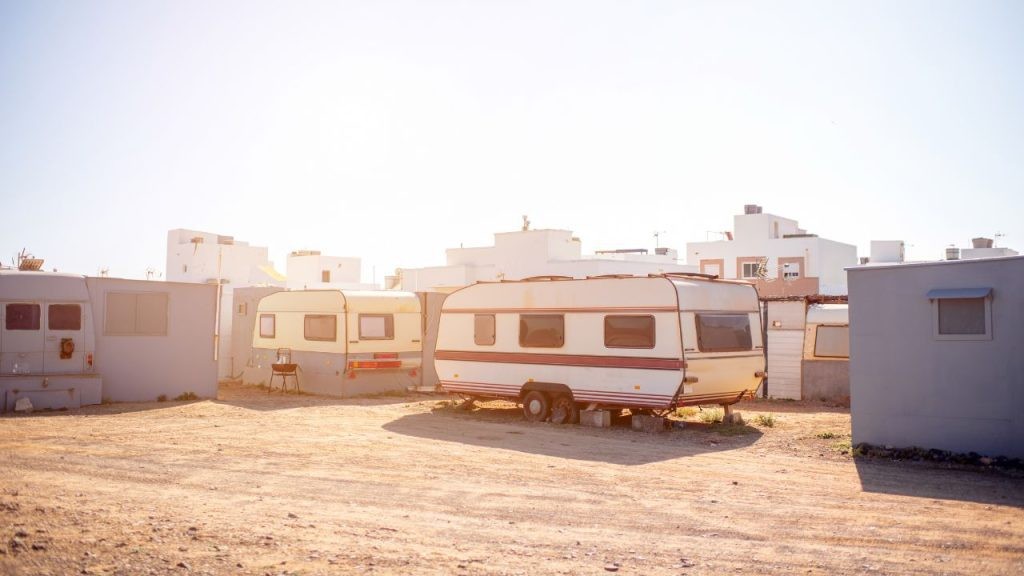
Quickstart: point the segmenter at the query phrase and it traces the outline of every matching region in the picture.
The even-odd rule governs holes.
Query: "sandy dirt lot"
[[[226,386],[217,401],[106,405],[77,411],[0,417],[0,574],[611,574],[1024,574],[1024,480],[1019,473],[977,468],[957,469],[934,464],[853,459],[843,450],[850,437],[847,410],[795,403],[753,402],[739,406],[749,424],[760,414],[774,414],[774,427],[730,428],[697,424],[662,434],[525,423],[509,404],[497,403],[466,413],[440,408],[437,396],[347,400],[290,395]]]

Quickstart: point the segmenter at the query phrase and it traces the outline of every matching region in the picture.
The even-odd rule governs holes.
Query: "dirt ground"
[[[510,403],[491,403],[473,412],[453,411],[439,397],[419,396],[348,400],[268,393],[255,389],[224,385],[216,401],[103,405],[75,411],[0,417],[0,574],[609,574],[1024,574],[1024,480],[1019,473],[980,468],[952,468],[938,464],[855,459],[848,455],[850,418],[846,409],[804,403],[748,402],[738,407],[749,425],[736,427],[698,423],[663,434],[526,423]]]

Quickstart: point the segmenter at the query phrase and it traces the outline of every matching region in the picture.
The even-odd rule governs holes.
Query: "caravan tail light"
[[[349,370],[360,369],[372,369],[395,368],[401,368],[401,361],[397,360],[387,360],[383,361],[376,360],[372,361],[349,361],[348,366]]]
[[[92,368],[93,366],[93,355],[92,353],[88,353],[85,357],[86,364],[88,368]]]

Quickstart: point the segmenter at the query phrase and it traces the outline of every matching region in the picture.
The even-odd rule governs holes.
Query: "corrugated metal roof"
[[[990,296],[992,292],[992,287],[979,287],[975,288],[941,289],[932,289],[927,294],[928,299],[976,298],[982,298]]]

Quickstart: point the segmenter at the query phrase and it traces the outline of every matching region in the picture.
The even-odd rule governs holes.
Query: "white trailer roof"
[[[848,304],[815,304],[808,307],[807,320],[807,324],[849,324],[849,313]]]
[[[412,292],[389,291],[305,290],[299,291],[284,291],[264,296],[258,307],[260,312],[289,312],[342,313],[346,311],[370,313],[420,313],[420,305],[418,297]]]

